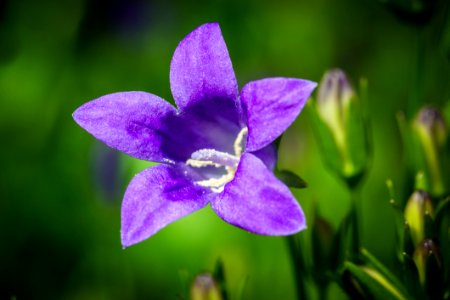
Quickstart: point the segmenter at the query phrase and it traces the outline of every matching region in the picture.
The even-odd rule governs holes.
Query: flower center
[[[191,158],[186,161],[186,165],[196,168],[202,168],[205,170],[208,168],[221,169],[222,171],[217,177],[217,172],[201,172],[208,179],[197,181],[195,183],[201,186],[208,187],[214,192],[219,193],[223,191],[225,184],[231,181],[234,177],[242,154],[245,148],[246,139],[248,132],[248,128],[244,126],[238,134],[234,142],[234,154],[230,154],[226,152],[222,152],[214,149],[201,149],[196,151],[191,154]]]

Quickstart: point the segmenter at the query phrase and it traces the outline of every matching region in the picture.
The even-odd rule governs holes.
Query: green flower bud
[[[317,97],[313,110],[315,123],[320,145],[324,153],[323,157],[328,166],[336,172],[348,182],[355,178],[360,178],[366,168],[368,156],[368,150],[366,128],[362,114],[358,97],[348,80],[344,72],[338,69],[327,71],[323,77],[319,86]]]
[[[222,300],[222,296],[218,285],[213,277],[211,273],[204,273],[197,275],[193,282],[191,286],[190,293],[190,300]]]
[[[433,287],[439,289],[442,279],[441,275],[442,259],[439,246],[438,246],[437,242],[431,239],[427,238],[422,241],[415,250],[413,258],[416,264],[419,273],[419,277],[420,281],[424,286],[429,287]],[[428,293],[435,293],[434,289],[429,289]]]
[[[448,188],[448,182],[444,182],[450,177],[445,167],[447,161],[446,152],[448,137],[448,130],[446,126],[445,121],[441,113],[436,109],[429,107],[423,107],[419,112],[413,123],[413,131],[416,142],[421,146],[418,146],[419,154],[417,158],[419,171],[423,171],[425,175],[423,179],[428,191],[435,196],[440,196],[444,194]]]
[[[337,144],[343,147],[345,143],[346,120],[348,119],[348,113],[350,102],[355,100],[356,96],[346,77],[345,73],[338,69],[335,69],[327,72],[321,80],[318,92],[317,101],[317,109],[322,119],[329,127],[333,131]]]
[[[433,207],[431,198],[428,193],[418,190],[413,193],[409,199],[406,205],[404,213],[405,219],[409,227],[412,240],[414,244],[414,247],[420,243],[425,237],[425,217],[433,217]]]

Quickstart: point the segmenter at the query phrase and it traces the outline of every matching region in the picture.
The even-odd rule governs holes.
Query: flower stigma
[[[225,173],[218,177],[207,176],[208,179],[197,181],[195,183],[201,186],[210,188],[213,192],[218,193],[222,192],[224,190],[224,186],[233,179],[235,174],[242,154],[245,149],[246,139],[248,132],[248,128],[244,126],[238,134],[233,144],[234,154],[223,152],[213,149],[201,149],[192,153],[190,158],[186,161],[186,165],[196,168],[212,167],[217,168],[224,168]]]

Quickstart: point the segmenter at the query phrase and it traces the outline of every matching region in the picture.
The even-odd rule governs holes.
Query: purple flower
[[[226,222],[254,233],[266,235],[289,235],[306,228],[304,213],[289,189],[273,175],[272,171],[276,163],[276,151],[271,143],[284,132],[300,112],[316,84],[306,80],[286,78],[269,78],[251,82],[245,85],[239,94],[230,58],[218,24],[210,23],[201,26],[184,38],[178,46],[172,59],[170,71],[171,89],[177,108],[155,95],[143,92],[123,92],[106,95],[85,104],[76,110],[73,116],[76,122],[91,134],[111,147],[137,158],[162,163],[145,170],[135,176],[127,188],[122,205],[121,237],[123,246],[127,247],[148,238],[170,223],[210,204],[215,212]]]

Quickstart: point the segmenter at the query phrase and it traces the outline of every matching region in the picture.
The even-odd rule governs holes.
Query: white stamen
[[[201,186],[208,187],[210,187],[212,191],[218,193],[223,191],[225,184],[232,180],[234,176],[236,170],[235,169],[227,168],[227,173],[222,176],[218,178],[211,178],[206,180],[198,181],[196,183]]]
[[[247,136],[248,132],[248,128],[246,127],[245,127],[241,129],[241,130],[238,134],[236,139],[234,143],[234,149],[235,155],[236,157],[240,157],[242,155],[243,149],[243,143],[244,135]]]
[[[241,156],[244,150],[245,144],[244,138],[246,138],[248,131],[247,127],[243,127],[238,134],[234,143],[234,155],[224,152],[218,151],[214,149],[201,149],[196,151],[191,154],[191,158],[186,161],[186,165],[198,168],[212,166],[217,168],[224,167],[226,171],[226,173],[219,177],[196,181],[196,184],[205,187],[209,187],[214,192],[219,193],[224,190],[224,186],[234,178]]]
[[[212,161],[207,160],[203,161],[203,160],[192,159],[188,159],[186,162],[186,164],[191,166],[194,167],[201,168],[199,167],[213,166],[217,168],[221,167],[222,165],[219,164]]]
[[[221,152],[213,149],[201,149],[191,154],[191,160],[206,161],[210,161],[215,163],[219,165],[220,166],[237,167],[238,163],[239,163],[239,159],[235,156],[225,152]]]

